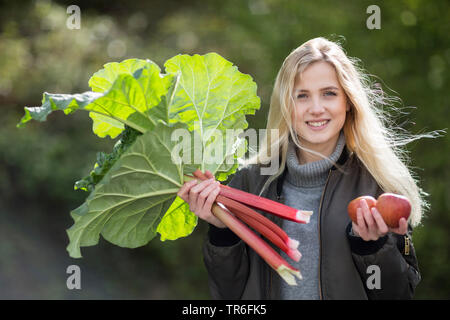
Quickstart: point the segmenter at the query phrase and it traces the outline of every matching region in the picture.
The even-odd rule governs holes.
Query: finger
[[[405,218],[401,218],[399,221],[399,227],[397,228],[392,228],[391,231],[398,234],[403,235],[407,233],[408,228],[408,224]]]
[[[214,181],[211,179],[203,181],[202,182],[192,188],[189,193],[189,198],[190,204],[194,205],[196,209],[198,209],[202,208],[205,199],[201,200],[199,196],[202,191],[212,183],[214,183],[213,182]]]
[[[206,210],[211,211],[212,205],[216,199],[216,198],[220,191],[220,189],[217,183],[217,187],[216,185],[209,194],[204,204],[204,210]]]
[[[190,190],[190,193],[199,194],[201,191],[215,181],[211,179],[207,179],[209,180],[205,180],[199,183]]]
[[[408,224],[406,219],[405,218],[401,218],[399,222],[399,226],[401,233],[402,234],[406,234],[408,230]]]
[[[177,193],[177,195],[181,198],[186,201],[188,198],[187,194],[192,187],[197,184],[197,182],[196,180],[192,180],[183,184],[183,185]]]
[[[207,179],[206,175],[199,169],[198,169],[194,171],[193,174],[196,178],[202,180],[202,181]]]
[[[368,206],[366,201],[363,199],[360,201],[361,205],[361,209],[368,229],[368,233],[371,239],[372,238],[378,233],[378,232],[376,223]]]
[[[375,207],[373,207],[372,210],[372,215],[375,221],[378,228],[379,234],[381,236],[386,234],[389,230],[381,215]]]
[[[205,172],[205,176],[206,175],[208,179],[214,178],[214,175],[210,172],[212,171],[206,170]]]
[[[205,207],[205,203],[206,201],[209,197],[210,193],[214,191],[217,187],[216,183],[213,183],[207,187],[199,194],[197,203],[200,210],[204,211]],[[207,207],[206,209],[208,209]]]
[[[357,218],[358,232],[361,238],[366,239],[367,237],[368,232],[365,221],[363,217],[362,211],[361,208],[357,208]]]

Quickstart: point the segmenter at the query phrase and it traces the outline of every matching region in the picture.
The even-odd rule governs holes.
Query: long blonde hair
[[[404,195],[410,199],[412,206],[412,210],[409,221],[413,227],[420,224],[424,211],[430,207],[424,198],[428,195],[419,187],[417,178],[413,176],[407,151],[402,147],[410,142],[425,137],[436,137],[436,133],[419,134],[415,135],[410,134],[400,127],[396,127],[392,118],[382,107],[388,106],[393,109],[398,110],[391,104],[398,99],[388,97],[378,88],[373,88],[368,75],[358,65],[358,60],[347,56],[338,42],[319,37],[307,41],[288,55],[277,75],[271,97],[267,125],[267,136],[261,140],[261,147],[255,157],[249,159],[248,163],[256,163],[265,164],[281,154],[281,162],[278,172],[269,178],[265,187],[279,175],[285,169],[287,148],[291,137],[299,148],[326,158],[326,157],[304,147],[300,143],[294,130],[293,112],[294,110],[293,89],[296,76],[301,74],[310,64],[319,61],[325,61],[334,66],[339,82],[346,94],[350,110],[347,114],[343,129],[348,151],[356,155],[384,191]],[[279,132],[276,137],[270,135],[271,129],[275,129]]]

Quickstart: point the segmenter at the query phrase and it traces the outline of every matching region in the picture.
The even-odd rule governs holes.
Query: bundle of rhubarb
[[[189,205],[176,195],[186,180],[196,170],[212,172],[217,180],[224,181],[235,172],[247,149],[246,141],[239,136],[247,126],[246,115],[255,113],[260,107],[260,100],[256,93],[257,88],[251,76],[239,72],[237,67],[216,53],[209,53],[204,55],[176,55],[164,63],[165,72],[152,60],[132,59],[104,64],[104,68],[94,73],[89,81],[90,91],[77,94],[66,94],[44,93],[41,106],[25,107],[25,113],[17,127],[22,126],[31,120],[44,121],[54,111],[62,111],[67,115],[80,110],[88,111],[93,123],[92,131],[100,138],[118,139],[111,152],[99,152],[92,170],[87,176],[75,182],[75,188],[89,193],[84,202],[70,213],[75,223],[67,231],[69,242],[67,249],[72,258],[81,258],[81,247],[96,246],[101,235],[106,240],[121,247],[134,248],[145,245],[159,233],[161,241],[178,239],[190,235],[197,224],[197,216],[189,210]],[[213,211],[225,221],[232,220],[225,209],[217,205]],[[299,256],[292,247],[296,247],[284,238],[288,251],[296,260]],[[220,198],[237,216],[243,211]],[[224,197],[231,199],[228,189],[224,188]],[[273,226],[265,225],[267,229],[274,231]],[[266,204],[264,210],[272,208]],[[267,253],[257,249],[263,255]],[[272,266],[279,268],[279,263]]]
[[[283,251],[292,259],[297,262],[301,259],[301,254],[297,249],[299,242],[290,238],[283,229],[263,215],[255,211],[253,208],[259,209],[287,220],[289,220],[300,223],[309,223],[311,211],[301,211],[277,202],[264,198],[221,184],[220,191],[212,208],[212,213],[240,238],[250,246],[262,258],[290,285],[296,285],[295,277],[302,279],[300,271],[292,266],[284,259],[269,245],[245,225],[248,225],[267,239]],[[196,179],[203,180],[208,179],[200,170],[196,170],[193,174]]]

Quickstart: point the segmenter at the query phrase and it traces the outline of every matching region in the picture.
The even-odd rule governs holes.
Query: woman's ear
[[[352,110],[353,104],[349,101],[347,101],[346,106],[346,110],[347,112],[351,112]]]
[[[348,97],[347,95],[346,97],[346,112],[350,112],[351,110],[351,102],[349,98]]]

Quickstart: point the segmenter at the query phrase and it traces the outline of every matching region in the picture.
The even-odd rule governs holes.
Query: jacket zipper
[[[319,300],[323,300],[321,284],[321,257],[322,253],[321,234],[321,214],[322,204],[326,188],[328,184],[329,178],[331,173],[331,169],[330,168],[328,175],[325,186],[322,193],[320,202],[319,206],[318,221],[318,227],[319,247],[319,268],[318,273],[319,277],[318,282],[319,280]]]
[[[331,168],[328,173],[328,174],[325,186],[322,193],[320,202],[319,206],[318,225],[319,245],[319,268],[318,272],[319,276],[319,300],[323,300],[321,284],[321,257],[322,253],[321,236],[320,237],[321,231],[321,223],[320,225],[321,218],[321,214],[322,204],[326,188],[327,187],[331,172]],[[270,276],[268,292],[268,296],[270,296],[272,284],[273,271],[269,267]],[[277,200],[281,200],[279,196]]]
[[[410,253],[410,241],[408,237],[406,236],[404,236],[405,243],[404,250],[404,255],[409,255]]]

